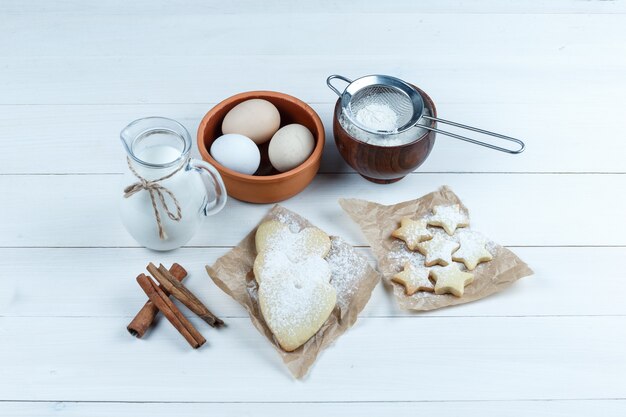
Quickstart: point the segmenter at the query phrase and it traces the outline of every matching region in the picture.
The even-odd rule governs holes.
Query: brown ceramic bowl
[[[313,179],[319,168],[325,141],[324,127],[317,113],[308,105],[299,99],[283,93],[268,91],[252,91],[238,94],[223,101],[211,109],[204,117],[199,126],[197,136],[198,147],[203,159],[216,167],[223,179],[229,196],[243,201],[255,203],[268,203],[277,202],[292,197],[304,189]],[[261,154],[261,165],[258,171],[253,175],[242,174],[225,167],[212,158],[209,151],[212,143],[215,139],[222,135],[221,127],[224,117],[235,105],[250,99],[265,99],[276,106],[281,116],[281,127],[288,124],[297,123],[305,126],[310,130],[316,141],[315,148],[307,160],[297,167],[284,173],[277,172],[271,165],[267,154],[268,142],[260,146]]]
[[[339,98],[334,109],[333,129],[336,145],[344,160],[356,171],[369,181],[385,184],[398,181],[417,168],[425,161],[432,149],[435,139],[435,132],[429,130],[419,138],[412,142],[404,145],[387,147],[370,144],[360,141],[348,133],[339,123],[338,116],[341,111]],[[430,110],[433,117],[437,116],[435,105],[431,98],[423,91],[416,87],[422,96],[426,107]],[[430,126],[434,128],[437,122],[433,121]]]

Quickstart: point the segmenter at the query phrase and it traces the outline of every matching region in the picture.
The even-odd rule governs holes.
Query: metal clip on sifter
[[[409,84],[402,80],[391,76],[381,75],[370,75],[359,78],[353,81],[340,75],[332,75],[327,78],[327,86],[341,98],[341,108],[347,118],[359,128],[367,132],[380,135],[392,135],[404,132],[413,127],[423,118],[500,139],[516,143],[520,145],[518,149],[505,148],[450,132],[424,125],[419,125],[422,128],[465,141],[492,149],[512,154],[520,154],[525,148],[524,142],[518,139],[489,131],[451,121],[424,115],[424,101],[420,93]],[[387,105],[397,114],[396,128],[392,130],[377,130],[364,125],[358,121],[356,116],[360,110],[371,104]],[[340,79],[348,84],[342,93],[330,82],[335,79]]]

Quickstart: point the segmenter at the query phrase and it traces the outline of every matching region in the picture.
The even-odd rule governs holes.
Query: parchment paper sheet
[[[281,348],[266,324],[260,310],[257,293],[258,287],[252,271],[256,255],[255,240],[256,227],[234,248],[216,261],[214,265],[206,268],[209,275],[216,285],[238,302],[247,310],[254,326],[271,342],[294,377],[301,378],[307,373],[321,351],[332,343],[354,324],[358,315],[366,305],[373,289],[379,281],[380,275],[369,264],[367,260],[359,254],[348,244],[340,238],[332,236],[330,253],[327,260],[332,254],[359,258],[363,262],[356,262],[355,273],[350,279],[349,286],[344,280],[342,285],[332,283],[336,275],[331,263],[332,276],[331,283],[336,288],[338,302],[330,316],[317,333],[303,345],[292,352],[286,352]],[[312,225],[302,217],[276,204],[259,224],[265,221],[274,219],[287,223],[294,232]]]
[[[462,298],[447,294],[441,295],[420,291],[411,296],[405,295],[404,287],[391,281],[392,276],[401,271],[407,260],[423,265],[423,256],[408,249],[403,241],[392,237],[391,233],[398,228],[402,217],[409,216],[415,219],[431,214],[433,206],[440,205],[460,204],[462,210],[468,213],[467,209],[456,195],[446,185],[437,190],[418,199],[387,206],[363,200],[353,199],[340,199],[340,205],[360,227],[369,243],[378,263],[378,268],[386,285],[392,286],[394,295],[400,307],[407,310],[425,311],[474,301],[503,290],[520,278],[533,274],[529,266],[508,249],[491,241],[486,245],[493,257],[492,261],[479,264],[474,271],[474,281],[466,287]],[[433,232],[446,233],[433,227]]]

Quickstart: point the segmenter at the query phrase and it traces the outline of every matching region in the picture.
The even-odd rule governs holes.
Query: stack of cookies
[[[481,263],[494,259],[487,248],[487,239],[480,234],[465,228],[469,226],[469,217],[460,208],[459,204],[434,206],[432,214],[418,219],[406,217],[401,220],[400,227],[392,233],[393,237],[403,240],[409,250],[421,253],[424,257],[423,265],[417,265],[412,262],[406,262],[402,271],[392,277],[392,281],[404,286],[406,295],[412,295],[419,291],[428,291],[437,294],[452,294],[458,297],[462,297],[466,286],[472,283],[475,275],[471,272]],[[465,267],[466,271],[460,270],[460,265],[454,262],[461,262]],[[441,228],[446,233],[441,233]]]

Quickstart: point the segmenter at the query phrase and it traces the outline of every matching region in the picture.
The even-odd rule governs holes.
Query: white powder
[[[314,256],[292,261],[287,254],[276,250],[269,250],[264,252],[265,260],[260,269],[258,280],[261,282],[274,279],[283,280],[289,280],[300,285],[302,280],[312,281],[329,282],[331,277],[331,270],[328,262],[323,258]]]
[[[371,103],[367,105],[359,110],[356,115],[356,120],[362,125],[370,129],[391,132],[395,131],[398,128],[397,123],[398,117],[395,111],[386,104]]]
[[[418,267],[424,267],[424,263],[425,257],[419,252],[409,250],[404,242],[398,239],[394,239],[391,247],[385,255],[386,261],[391,264],[391,269],[396,272],[400,272],[407,261]],[[468,228],[456,229],[454,236],[449,236],[442,228],[433,226],[428,226],[428,230],[433,234],[434,238],[438,237],[454,241],[458,243],[461,235],[469,236],[484,244],[487,251],[491,253],[495,258],[499,251],[498,246],[494,241],[490,240],[480,233]],[[479,264],[474,271],[468,271],[464,264],[456,261],[451,263],[458,266],[461,271],[470,272],[475,274],[480,270],[488,266],[489,262],[484,262]],[[432,293],[419,291],[411,297],[418,298],[424,298],[433,297]],[[431,218],[433,214],[429,214],[422,217],[427,220]],[[436,265],[429,269],[438,269],[442,266]],[[404,295],[404,288],[402,292]]]
[[[266,305],[271,305],[271,313],[263,316],[271,329],[281,329],[282,334],[295,335],[296,328],[309,325],[312,317],[318,317],[324,307],[319,301],[320,292],[328,291],[319,287],[319,282],[329,282],[336,292],[337,304],[343,316],[359,289],[360,282],[367,276],[368,261],[361,256],[346,242],[342,239],[337,237],[331,237],[332,247],[326,259],[311,257],[296,263],[291,261],[282,253],[274,250],[267,252],[268,258],[261,272],[262,276],[259,291],[263,293]],[[251,296],[258,301],[257,294],[253,290]]]
[[[268,237],[267,240],[266,246],[274,251],[277,251],[285,254],[293,261],[301,260],[311,252],[306,248],[307,241],[298,233],[302,231],[306,225],[302,220],[288,213],[281,213],[283,212],[277,214],[275,219],[289,228],[290,233],[277,233]]]
[[[294,217],[291,212],[279,212],[276,216],[276,220],[288,226],[292,233],[296,233],[300,231],[304,226],[302,219]]]
[[[263,312],[265,320],[273,331],[292,336],[297,335],[297,328],[310,326],[312,321],[323,313],[324,307],[323,301],[330,293],[334,291],[332,286],[328,285],[331,275],[331,270],[327,261],[319,257],[310,257],[298,262],[291,261],[284,253],[275,250],[265,251],[265,261],[261,266],[259,273],[259,295],[264,297],[267,310]]]
[[[322,307],[317,300],[316,295],[320,291],[319,282],[329,282],[336,292],[337,304],[342,316],[359,290],[360,283],[366,278],[368,270],[368,261],[360,255],[343,239],[331,236],[331,249],[326,259],[314,257],[307,258],[294,263],[280,250],[267,251],[268,258],[262,268],[260,284],[254,281],[254,286],[247,288],[251,297],[258,303],[258,291],[261,287],[266,303],[272,305],[272,315],[264,318],[274,329],[279,328],[289,334],[293,334],[296,328],[307,323],[310,317],[315,317]],[[303,224],[296,218],[280,214],[280,221],[301,230]]]
[[[336,116],[342,128],[351,136],[359,141],[377,146],[382,146],[387,147],[404,145],[416,141],[429,131],[421,126],[430,126],[431,120],[422,117],[415,126],[401,133],[384,134],[370,133],[356,126],[339,108]],[[379,106],[379,104],[373,104],[366,107],[357,113],[357,121],[369,127],[369,125],[358,119],[358,115],[362,111],[370,106]],[[429,116],[431,113],[429,108],[424,108],[423,115]],[[395,130],[396,126],[394,121],[394,126],[391,130]]]
[[[306,279],[302,278],[295,282],[289,279],[264,282],[259,285],[259,295],[264,298],[264,305],[268,307],[262,314],[272,331],[291,336],[298,335],[298,328],[311,326],[314,321],[326,311],[323,301],[333,290],[331,285],[321,286],[319,282],[314,279]]]
[[[411,262],[414,266],[423,267],[425,257],[419,252],[409,250],[404,242],[394,238],[391,249],[386,255],[387,260],[389,261],[396,272],[400,272],[403,268],[406,262]]]
[[[330,267],[331,273],[331,278],[330,282],[336,290],[337,296],[337,304],[342,310],[346,310],[359,287],[359,282],[365,277],[365,273],[368,265],[368,260],[364,259],[347,243],[342,239],[338,237],[332,237],[332,247],[326,259]]]
[[[452,205],[438,205],[433,208],[433,213],[427,217],[429,225],[445,228],[444,226],[455,229],[455,230],[464,227],[463,224],[469,225],[469,217],[465,210],[462,210],[458,204]]]

